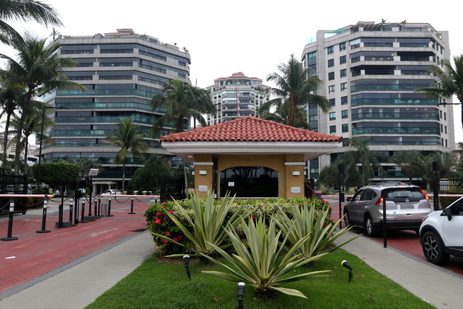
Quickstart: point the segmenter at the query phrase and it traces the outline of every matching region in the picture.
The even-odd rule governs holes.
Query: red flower
[[[167,203],[165,202],[164,202],[160,204],[162,204],[163,205]]]
[[[307,202],[306,200],[306,204],[309,204],[308,200]]]
[[[251,216],[253,221],[254,220],[256,219],[255,216]]]
[[[170,232],[166,232],[166,234],[165,235],[169,237],[170,235],[171,237],[171,233]]]
[[[172,214],[173,212],[173,210],[170,210],[169,213]]]
[[[162,216],[162,213],[161,212],[157,212],[156,215],[157,216]]]
[[[156,226],[157,225],[161,225],[161,219],[160,221],[159,219],[155,221]]]
[[[314,214],[313,219],[316,219],[316,216]]]
[[[168,241],[164,239],[163,240],[164,243],[168,243]]]
[[[180,235],[178,236],[178,240],[180,240],[184,237],[181,235]]]
[[[173,240],[177,242],[178,242],[179,239],[174,237]]]

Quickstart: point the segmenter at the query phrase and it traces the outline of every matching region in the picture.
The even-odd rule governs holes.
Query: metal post
[[[44,200],[43,210],[42,225],[42,229],[35,232],[38,233],[48,233],[51,231],[44,228],[46,228],[46,224],[47,206],[47,195]]]
[[[111,196],[109,196],[108,207],[108,213],[107,217],[112,217],[114,216],[110,214],[111,210]]]
[[[76,191],[75,198],[75,208],[74,219],[74,223],[76,226],[79,222],[78,217],[79,219],[79,214],[78,216],[79,211],[78,207],[79,205],[79,201],[78,194]]]
[[[98,217],[97,208],[97,202],[98,202],[96,194],[95,193],[94,204],[94,212],[96,219],[100,219],[99,215]]]
[[[439,192],[438,194],[439,189],[438,170],[437,162],[432,162],[432,167],[435,172],[434,186],[433,191],[433,203],[434,211],[437,211],[439,207]]]
[[[387,248],[387,223],[386,208],[387,210],[386,203],[386,198],[387,194],[385,190],[381,191],[381,193],[383,200],[383,232],[384,248]]]
[[[237,309],[244,309],[243,300],[243,298],[245,290],[245,283],[243,282],[239,282],[238,285],[238,303]]]
[[[343,164],[339,164],[339,201],[339,217],[341,220],[342,216],[342,196],[341,187],[342,179],[342,175],[344,171],[344,166]],[[341,230],[342,226],[342,222],[340,219],[339,223],[339,227]]]
[[[92,176],[88,177],[90,178],[90,184],[89,201],[89,208],[88,217],[91,217],[92,215],[91,208],[92,210],[92,192],[93,194],[92,189],[93,189],[92,182]],[[93,165],[90,166],[93,167]]]
[[[100,219],[101,217],[101,206],[100,208],[101,204],[101,198],[98,198],[98,205],[97,218]]]
[[[13,218],[14,210],[14,200],[12,199],[10,200],[9,215],[8,230],[7,237],[4,237],[0,239],[3,241],[9,241],[15,240],[19,239],[16,237],[12,237]]]
[[[70,209],[69,214],[70,212],[69,217],[69,221],[71,222],[71,226],[76,226],[75,222],[74,224],[72,223],[73,219],[73,200],[71,195],[70,200],[70,206],[69,204]]]
[[[135,212],[133,212],[134,203],[134,199],[132,196],[131,201],[131,212],[127,213],[130,214],[135,214]]]
[[[82,199],[82,206],[81,215],[81,219],[80,223],[88,223],[88,221],[84,219],[85,213],[85,202],[83,198]]]

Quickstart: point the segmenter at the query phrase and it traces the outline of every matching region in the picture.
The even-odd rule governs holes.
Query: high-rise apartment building
[[[229,77],[222,77],[214,80],[214,85],[205,88],[211,92],[211,98],[214,104],[217,108],[217,113],[212,115],[208,115],[207,121],[208,125],[211,125],[235,119],[238,117],[256,116],[256,110],[264,103],[268,101],[268,96],[261,91],[269,87],[264,85],[262,79],[254,77],[247,77],[242,72],[238,72]]]
[[[57,109],[54,118],[56,125],[47,134],[55,139],[56,145],[45,145],[42,152],[45,161],[61,158],[92,158],[105,168],[93,182],[104,186],[97,189],[98,193],[109,185],[121,187],[122,166],[113,164],[113,160],[120,148],[110,145],[105,138],[116,127],[119,120],[128,118],[141,127],[141,133],[149,133],[154,122],[165,112],[161,109],[153,111],[149,103],[153,96],[161,94],[163,85],[172,79],[177,79],[190,83],[189,75],[190,55],[186,48],[180,49],[176,45],[166,44],[151,36],[137,34],[131,29],[119,29],[114,33],[97,34],[93,36],[60,36],[51,44],[57,44],[56,52],[62,57],[71,57],[78,65],[63,72],[69,80],[77,82],[87,88],[86,92],[74,90],[70,91],[58,91],[46,96],[43,100],[61,109]],[[141,159],[129,157],[126,162],[126,179],[130,179],[134,171],[143,164]],[[151,147],[149,152],[168,155],[167,151],[161,148],[158,138],[146,137],[145,142]],[[166,127],[161,135],[170,134],[170,129]]]
[[[438,100],[431,99],[420,93],[416,93],[415,89],[432,86],[434,81],[428,70],[433,65],[440,65],[442,60],[450,58],[449,36],[447,31],[436,31],[429,23],[387,23],[360,22],[334,31],[318,30],[316,38],[308,39],[301,57],[305,67],[309,67],[324,82],[317,93],[326,97],[331,104],[331,110],[325,114],[315,106],[308,106],[307,110],[309,122],[312,128],[321,133],[342,136],[345,141],[354,136],[365,138],[374,137],[370,150],[383,152],[390,158],[395,152],[414,150],[421,152],[437,151],[444,152],[454,150],[455,144],[453,110],[452,105],[439,105]],[[338,156],[348,150],[344,147],[337,153],[323,156],[309,162],[309,177],[317,178],[321,168],[334,162]],[[388,180],[397,180],[406,178],[400,168],[392,164],[383,164]],[[451,102],[451,98],[446,98],[446,102]]]

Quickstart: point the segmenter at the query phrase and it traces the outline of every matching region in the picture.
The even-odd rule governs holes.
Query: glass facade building
[[[313,70],[323,82],[317,93],[326,97],[331,102],[331,109],[327,114],[319,110],[315,111],[309,106],[307,115],[313,130],[322,133],[343,136],[345,141],[354,136],[361,138],[375,137],[369,148],[376,151],[385,151],[389,157],[400,151],[408,151],[415,150],[421,152],[435,151],[447,152],[455,149],[453,110],[452,105],[439,105],[438,100],[431,99],[420,93],[415,93],[416,89],[434,86],[434,81],[428,70],[433,65],[441,65],[443,59],[450,59],[449,35],[447,31],[436,31],[429,23],[409,23],[403,24],[364,22],[332,31],[318,30],[315,38],[308,40],[301,57],[304,66]],[[310,162],[309,177],[317,178],[318,174],[315,164],[320,169],[331,163],[330,154],[319,158],[318,162]],[[390,180],[404,180],[405,176],[396,165],[392,169],[397,172],[385,175]],[[338,156],[349,149],[345,146],[339,150]],[[452,102],[452,98],[445,98],[446,102]],[[390,163],[384,162],[384,167],[388,167]]]
[[[152,111],[149,101],[155,96],[161,94],[163,85],[172,79],[178,79],[190,84],[189,74],[190,58],[189,52],[174,45],[161,43],[158,39],[150,36],[137,34],[131,29],[118,29],[117,32],[101,34],[86,37],[82,36],[70,37],[59,36],[50,46],[56,46],[58,55],[71,58],[78,64],[74,67],[67,69],[62,73],[69,79],[84,86],[88,91],[73,90],[59,91],[43,96],[42,100],[62,109],[57,109],[54,116],[55,126],[46,133],[56,141],[55,145],[44,143],[42,151],[44,162],[64,158],[91,158],[105,169],[93,180],[97,185],[97,193],[109,186],[121,188],[122,172],[122,165],[116,165],[112,162],[120,148],[110,145],[105,138],[115,128],[120,120],[128,118],[140,127],[140,132],[149,135],[153,123],[166,112],[162,109]],[[158,153],[169,157],[167,151],[161,148],[158,137],[145,137],[145,141],[150,147],[149,153]],[[144,164],[142,159],[129,157],[126,162],[126,180],[130,179],[136,169]],[[165,127],[161,135],[170,134],[170,128]]]
[[[205,88],[211,93],[212,101],[217,109],[217,113],[206,116],[208,125],[211,125],[235,119],[236,119],[239,112],[239,118],[250,116],[256,117],[256,111],[263,103],[267,102],[269,98],[267,94],[262,93],[262,90],[269,87],[262,84],[262,79],[254,77],[247,77],[242,72],[238,72],[229,77],[222,77],[214,80],[214,85]]]

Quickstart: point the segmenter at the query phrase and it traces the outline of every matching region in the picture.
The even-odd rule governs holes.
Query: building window
[[[263,196],[268,197],[279,197],[279,172],[270,168],[259,166],[234,166],[220,172],[220,197],[224,197],[227,192],[229,192],[237,197],[259,197]],[[264,177],[265,181],[262,180]]]
[[[340,87],[341,91],[346,91],[347,89],[347,83],[341,83]]]
[[[440,119],[442,119],[442,111],[440,111]]]
[[[336,112],[331,112],[329,113],[330,121],[335,120],[336,120]]]
[[[348,118],[348,110],[342,110],[342,119]]]
[[[335,93],[335,87],[336,86],[332,85],[330,86],[329,87],[329,94],[331,94]]]
[[[444,120],[446,120],[446,113],[444,111]]]
[[[447,126],[444,127],[445,131],[445,134],[447,134]]]
[[[346,43],[344,42],[345,43],[340,43],[339,46],[339,50],[342,51],[346,50]]]
[[[342,124],[342,132],[345,133],[349,132],[348,128],[348,124]]]
[[[342,78],[347,77],[347,69],[344,69],[340,71],[340,77]]]
[[[342,98],[341,96],[341,105],[347,105],[348,103],[348,98],[347,96],[343,96]]]
[[[448,142],[446,138],[445,143],[445,147],[448,147]]]
[[[443,133],[443,125],[441,123],[440,127],[441,125],[441,133]]]
[[[334,80],[335,78],[335,73],[334,72],[330,72],[328,75],[328,80]]]
[[[334,125],[332,126],[330,126],[330,134],[335,134],[336,132],[336,126]]]
[[[331,46],[327,48],[327,54],[329,55],[334,53],[334,46]]]
[[[345,64],[346,62],[346,56],[341,56],[340,59],[340,64]]]
[[[334,99],[329,99],[330,106],[333,107],[335,106],[335,99],[333,98]]]
[[[328,66],[329,68],[334,66],[334,59],[329,59],[328,62]]]

